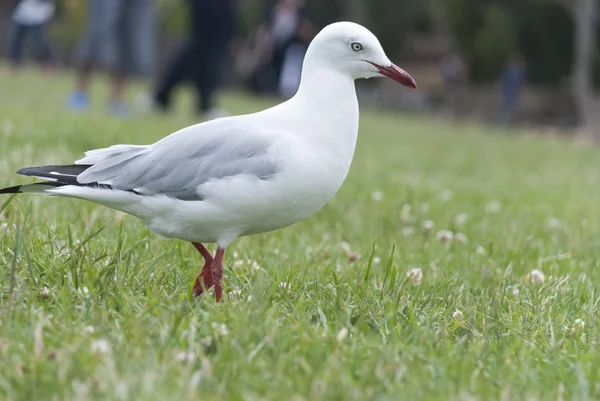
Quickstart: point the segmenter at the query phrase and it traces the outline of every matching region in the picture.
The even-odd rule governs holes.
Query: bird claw
[[[212,276],[212,272],[208,269],[204,268],[202,271],[198,277],[197,277],[195,285],[193,289],[193,292],[196,297],[201,295],[210,288],[214,286],[214,280]]]

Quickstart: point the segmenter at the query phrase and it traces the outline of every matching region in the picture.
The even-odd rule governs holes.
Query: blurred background
[[[600,0],[182,0],[0,0],[0,54],[3,58],[2,73],[16,75],[23,66],[40,66],[40,72],[50,76],[60,70],[73,71],[73,92],[65,94],[66,106],[76,111],[86,110],[90,102],[89,81],[97,70],[110,75],[109,111],[116,116],[152,111],[170,112],[173,94],[181,84],[191,87],[197,94],[197,111],[208,119],[227,115],[227,111],[220,108],[215,96],[223,87],[247,91],[263,96],[291,97],[297,88],[304,53],[313,36],[326,24],[341,20],[351,20],[365,25],[378,36],[391,59],[414,76],[419,84],[419,92],[398,90],[390,80],[374,80],[359,85],[359,95],[363,104],[459,119],[475,119],[491,123],[552,127],[564,133],[582,132],[594,139],[600,139],[600,102],[597,97],[600,84],[600,25],[597,18]],[[148,90],[129,104],[126,100],[127,83],[130,78],[143,79]]]

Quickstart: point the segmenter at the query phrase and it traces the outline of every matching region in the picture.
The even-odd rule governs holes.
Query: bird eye
[[[352,50],[357,51],[357,52],[362,50],[363,48],[362,44],[361,44],[357,42],[352,42],[351,45]]]

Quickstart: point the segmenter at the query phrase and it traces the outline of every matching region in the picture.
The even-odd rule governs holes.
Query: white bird
[[[303,63],[301,82],[296,94],[289,100],[261,112],[223,118],[194,125],[180,130],[151,145],[118,145],[86,152],[84,157],[70,165],[31,167],[21,169],[16,173],[48,180],[43,182],[2,189],[0,193],[42,192],[50,195],[84,199],[136,216],[155,233],[166,237],[190,241],[204,258],[205,262],[194,287],[194,294],[199,295],[214,285],[217,302],[222,296],[222,262],[225,249],[236,239],[243,236],[280,229],[305,219],[323,207],[338,190],[347,176],[354,154],[358,131],[359,110],[354,83],[355,79],[385,76],[416,90],[415,79],[389,60],[376,37],[367,29],[352,22],[339,22],[327,26],[318,33],[309,46]],[[217,249],[214,257],[201,243],[217,243]]]

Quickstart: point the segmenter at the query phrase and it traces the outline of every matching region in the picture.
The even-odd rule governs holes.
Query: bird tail
[[[41,183],[36,183],[24,185],[19,185],[0,189],[0,195],[5,194],[35,193],[43,193],[47,190],[56,188],[67,184],[60,183],[56,182],[39,182]]]
[[[16,186],[0,189],[0,194],[36,193],[44,193],[48,190],[68,185],[82,186],[111,187],[95,183],[87,184],[79,184],[76,177],[91,166],[89,165],[48,165],[50,166],[30,167],[23,168],[17,171],[17,174],[39,178],[44,180],[42,182]]]

